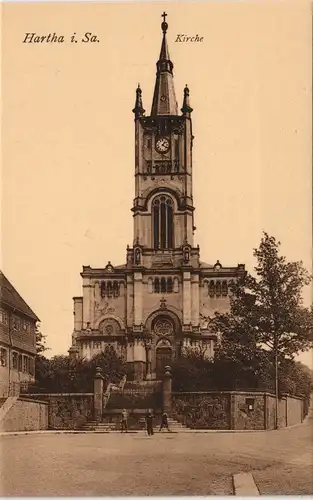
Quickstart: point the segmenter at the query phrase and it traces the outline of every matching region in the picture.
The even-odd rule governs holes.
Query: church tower
[[[81,274],[83,281],[83,293],[81,297],[74,297],[74,327],[70,355],[89,359],[100,352],[110,349],[116,350],[128,362],[130,377],[138,380],[147,379],[158,380],[162,378],[165,366],[171,364],[181,353],[184,348],[201,347],[208,357],[213,357],[216,337],[209,329],[209,319],[216,311],[227,312],[229,308],[229,282],[245,273],[244,265],[240,264],[235,267],[224,267],[218,260],[214,266],[200,261],[200,249],[194,243],[194,203],[192,189],[192,160],[193,140],[190,98],[187,84],[182,93],[182,106],[179,111],[174,86],[173,64],[168,50],[166,13],[163,13],[161,50],[156,66],[156,77],[150,116],[144,110],[142,90],[138,84],[133,112],[135,133],[135,195],[132,207],[134,230],[132,246],[127,246],[126,264],[116,265],[109,262],[103,269],[84,266]]]
[[[144,264],[152,264],[151,256],[163,254],[166,262],[171,256],[171,262],[181,266],[182,249],[190,250],[193,246],[194,220],[194,210],[192,192],[192,145],[193,141],[191,116],[192,110],[189,101],[189,90],[187,86],[184,90],[183,105],[179,113],[175,92],[173,73],[173,64],[170,58],[166,36],[168,25],[165,20],[167,14],[163,13],[164,20],[161,25],[163,34],[160,55],[156,65],[157,69],[153,99],[150,116],[145,116],[142,99],[142,91],[138,85],[136,92],[136,102],[133,110],[135,117],[135,196],[133,209],[134,217],[134,245],[139,245],[142,249]]]

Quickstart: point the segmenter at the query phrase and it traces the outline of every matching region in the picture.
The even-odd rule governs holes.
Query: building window
[[[161,279],[161,293],[166,293],[166,280],[163,276]]]
[[[113,288],[112,283],[113,282],[109,281],[107,283],[107,297],[112,297],[113,295]]]
[[[5,325],[8,325],[9,323],[9,315],[7,311],[3,309],[1,309],[0,312],[0,322]]]
[[[12,322],[13,330],[18,331],[20,331],[22,326],[22,322],[20,318],[17,316],[13,316]]]
[[[35,373],[35,362],[34,358],[30,358],[29,361],[29,373],[32,375],[36,374]]]
[[[26,372],[27,374],[28,370],[28,358],[27,356],[23,356],[23,372]]]
[[[253,398],[246,398],[245,401],[245,403],[249,411],[253,411],[255,407],[255,399]]]
[[[155,293],[159,293],[160,291],[160,282],[159,278],[155,278],[154,283],[154,291]]]
[[[224,297],[228,296],[228,284],[226,280],[222,281],[217,281],[211,280],[209,283],[208,288],[208,292],[210,297],[218,297],[222,296]]]
[[[222,284],[222,294],[223,296],[227,296],[228,294],[228,288],[227,281],[223,281]]]
[[[153,228],[154,242],[153,244],[155,249],[168,249],[173,248],[173,203],[171,198],[167,196],[160,196],[153,200],[152,206]]]
[[[13,352],[12,355],[12,363],[13,369],[18,369],[18,354],[17,352]]]
[[[214,297],[215,293],[215,283],[212,279],[209,284],[209,293],[210,297]]]
[[[18,356],[18,371],[22,372],[23,365],[23,361],[22,356],[20,353]]]
[[[113,295],[114,297],[118,297],[119,295],[119,283],[116,281],[114,281],[113,284]]]
[[[110,298],[111,297],[117,298],[120,294],[120,285],[118,281],[102,281],[101,284],[101,296],[102,298],[106,297]]]
[[[156,277],[154,280],[154,293],[172,293],[173,291],[173,280],[171,277],[167,278],[164,277],[160,278]]]
[[[4,348],[0,348],[0,366],[4,367],[7,366],[7,350]]]

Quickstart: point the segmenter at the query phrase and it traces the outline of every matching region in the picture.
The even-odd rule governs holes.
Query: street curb
[[[34,430],[35,431],[14,431],[0,432],[0,437],[7,436],[34,435],[49,435],[72,434],[138,434],[142,434],[145,430],[132,431],[128,431],[128,433],[122,433],[119,431],[109,430],[111,431],[93,430],[42,430],[38,431]],[[178,431],[171,431],[171,434],[201,434],[224,433],[250,433],[267,432],[264,430],[216,430],[212,429],[204,430],[200,429],[196,430],[190,429],[186,429]],[[157,434],[162,434],[154,432]]]
[[[259,496],[260,493],[255,483],[252,473],[239,473],[237,474],[233,474],[233,491],[234,495],[239,496]]]
[[[121,434],[121,432],[119,431],[95,431],[73,430],[45,430],[43,431],[16,431],[0,432],[0,437],[9,436],[32,435],[50,435],[71,434],[112,434],[113,432]],[[135,434],[140,431],[130,431],[126,434]]]
[[[308,422],[301,422],[303,423],[295,424],[293,426],[278,428],[280,429],[248,429],[244,430],[224,429],[193,429],[185,428],[175,431],[176,430],[171,431],[171,434],[194,434],[233,433],[239,434],[250,433],[259,433],[279,431],[285,430],[284,431],[304,425],[308,425]],[[4,431],[0,432],[0,437],[7,436],[34,435],[34,434],[45,435],[75,434],[123,434],[118,430],[107,430],[109,431],[101,430],[65,430],[59,429],[61,430],[50,430],[16,431]],[[131,430],[126,434],[134,434],[143,433],[145,430]]]

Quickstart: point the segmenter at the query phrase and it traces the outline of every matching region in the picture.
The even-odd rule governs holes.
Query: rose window
[[[154,328],[154,330],[157,335],[164,336],[168,336],[173,334],[173,326],[171,322],[167,320],[159,320],[155,323]]]

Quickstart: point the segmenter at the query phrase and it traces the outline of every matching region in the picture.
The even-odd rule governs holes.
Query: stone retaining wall
[[[4,432],[27,431],[44,430],[48,429],[48,403],[44,401],[33,400],[29,398],[26,399],[22,398],[18,398],[9,410],[3,417],[0,422],[0,430]]]
[[[213,391],[211,392],[184,392],[172,394],[172,416],[184,424],[191,428],[197,429],[222,429],[245,430],[264,430],[275,429],[276,421],[276,404],[275,395],[262,392],[226,391]],[[285,395],[279,398],[278,411],[278,416],[279,428],[297,424],[303,422],[303,399],[293,396]]]
[[[54,394],[40,394],[36,395],[32,394],[31,397],[37,399],[37,398],[47,402],[49,406],[48,419],[48,423],[49,429],[68,429],[72,430],[81,428],[87,421],[93,419],[93,411],[94,397],[93,393],[69,393],[67,394],[58,393]]]

